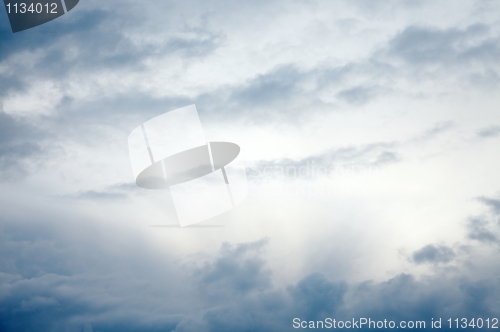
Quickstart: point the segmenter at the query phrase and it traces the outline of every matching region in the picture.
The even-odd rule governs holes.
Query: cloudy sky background
[[[249,1],[113,1],[82,0],[68,15],[36,28],[12,35],[4,7],[0,19],[0,331],[292,331],[292,318],[310,319],[367,317],[400,320],[500,316],[500,154],[500,62],[500,4],[495,1]],[[218,228],[170,228],[149,226],[177,224],[176,214],[167,191],[147,191],[135,186],[128,155],[127,137],[135,127],[154,116],[195,103],[208,141],[231,141],[241,146],[251,190],[246,200],[235,209],[204,223]],[[298,176],[280,173],[285,167],[310,170]],[[314,173],[314,167],[329,170]]]

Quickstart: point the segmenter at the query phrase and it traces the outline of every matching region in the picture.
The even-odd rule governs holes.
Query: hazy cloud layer
[[[331,317],[339,320],[366,317],[378,320],[425,320],[429,325],[432,318],[465,317],[495,317],[500,313],[498,265],[486,267],[480,265],[481,254],[465,254],[476,261],[476,269],[494,268],[493,273],[482,273],[480,279],[460,272],[470,266],[459,264],[456,270],[438,272],[431,276],[419,278],[403,273],[382,282],[369,281],[354,283],[320,273],[312,273],[293,284],[285,286],[273,284],[272,271],[267,266],[265,256],[269,241],[265,239],[252,243],[232,244],[224,243],[214,257],[183,266],[178,263],[158,264],[159,255],[154,253],[136,237],[127,236],[129,241],[110,247],[106,245],[107,240],[99,239],[99,233],[88,232],[76,224],[64,226],[64,232],[29,222],[14,223],[2,219],[3,225],[1,251],[10,255],[2,255],[1,294],[1,327],[5,330],[28,331],[66,331],[90,329],[94,331],[133,331],[139,329],[147,331],[167,330],[178,331],[291,331],[293,318],[316,321]],[[413,258],[416,263],[429,262],[446,263],[455,257],[452,250],[446,247],[429,245],[414,253]],[[125,260],[117,259],[116,254],[129,257]]]
[[[36,28],[12,35],[3,6],[0,13],[0,331],[290,331],[293,317],[308,320],[360,318],[408,320],[459,317],[500,317],[499,260],[500,230],[498,114],[500,41],[499,4],[493,1],[340,1],[336,2],[302,1],[148,1],[83,0],[69,14]],[[208,140],[233,141],[241,146],[247,163],[249,183],[263,195],[250,194],[246,201],[232,211],[193,228],[176,228],[177,219],[168,192],[152,192],[134,186],[126,142],[131,130],[156,115],[195,103]],[[287,185],[305,195],[266,195],[275,183]],[[332,192],[311,194],[307,190],[327,186]]]

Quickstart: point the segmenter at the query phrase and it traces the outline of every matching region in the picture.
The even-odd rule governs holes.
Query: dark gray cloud
[[[431,64],[452,65],[458,62],[462,63],[472,61],[491,62],[499,55],[500,51],[497,40],[488,38],[489,27],[482,24],[474,24],[462,30],[453,28],[444,30],[431,27],[412,26],[405,29],[392,40],[389,44],[389,52],[394,55],[410,63],[417,65]]]
[[[318,273],[314,273],[304,278],[295,285],[288,288],[289,293],[294,301],[294,306],[296,306],[297,314],[308,320],[320,319],[333,314],[337,312],[343,304],[344,297],[348,287],[345,282],[333,282],[323,275]]]
[[[446,80],[450,78],[457,78],[463,84],[481,89],[497,87],[500,82],[498,64],[495,60],[500,54],[500,38],[488,25],[477,23],[462,29],[453,28],[443,29],[430,26],[408,26],[387,43],[387,49],[376,52],[374,57],[380,61],[389,63],[398,68],[399,74],[405,73],[406,78],[415,82],[433,80]]]
[[[234,244],[224,243],[214,257],[186,265],[180,264],[178,258],[163,256],[147,246],[145,239],[138,232],[110,231],[103,225],[73,216],[52,220],[42,214],[36,218],[14,219],[1,218],[0,240],[0,328],[4,331],[66,331],[70,330],[103,331],[292,331],[292,319],[298,317],[303,320],[321,320],[326,318],[347,319],[366,317],[377,320],[424,320],[429,324],[431,318],[466,317],[497,317],[500,313],[500,283],[497,277],[497,266],[490,266],[479,280],[462,275],[461,270],[471,268],[468,264],[456,270],[441,272],[420,279],[408,274],[401,274],[382,282],[367,281],[359,283],[335,279],[335,272],[327,275],[319,271],[313,271],[295,283],[288,285],[273,284],[272,271],[266,263],[266,248],[269,243],[268,239],[247,243]],[[429,245],[413,253],[412,259],[417,263],[446,263],[463,254],[444,246]],[[124,183],[108,187],[110,191],[130,191],[131,184]],[[495,199],[482,198],[496,216]],[[468,258],[478,264],[483,259],[476,254]],[[109,234],[104,239],[100,234]],[[492,241],[483,241],[487,246]]]
[[[358,106],[393,90],[393,79],[402,73],[387,59],[382,61],[376,53],[371,59],[336,67],[321,65],[308,70],[300,69],[292,63],[281,65],[247,80],[195,96],[153,97],[146,92],[132,91],[112,97],[97,96],[93,101],[82,104],[65,95],[56,107],[57,114],[47,120],[47,129],[53,131],[56,126],[61,140],[77,140],[85,145],[100,142],[109,134],[109,128],[117,129],[127,133],[137,124],[163,112],[193,103],[198,104],[201,117],[212,121],[244,121],[248,123],[265,123],[271,121],[299,123],[316,112],[336,110],[342,105],[335,101],[327,103],[317,98],[317,93],[330,88],[339,101]],[[211,30],[202,24],[198,26],[181,26],[176,30],[182,32],[177,36],[165,37],[162,41],[148,47],[134,43],[122,32],[110,27],[114,21],[124,19],[119,13],[86,10],[82,9],[72,13],[72,19],[67,22],[53,22],[61,27],[53,34],[38,32],[27,32],[16,41],[12,36],[5,37],[6,57],[26,49],[44,51],[33,69],[16,68],[17,74],[7,88],[23,90],[32,78],[50,78],[83,74],[90,76],[102,69],[119,71],[125,69],[141,71],[143,60],[166,54],[186,58],[209,55],[223,43],[225,36],[220,32]],[[442,30],[430,28],[411,27],[396,36],[389,44],[389,55],[407,59],[408,64],[418,62],[420,49],[447,48],[449,54],[455,42],[465,42],[488,33],[488,27],[477,25],[463,30]],[[394,151],[384,151],[373,164],[381,164],[398,161],[399,155]],[[433,51],[421,61],[434,61],[432,54],[439,54],[439,49]],[[77,53],[77,57],[69,56],[65,53],[68,48]],[[480,57],[469,49],[470,57]],[[446,124],[436,131],[447,129]],[[313,87],[304,88],[306,82]],[[429,135],[435,135],[439,132],[430,132]],[[446,45],[439,46],[444,39]],[[105,37],[95,38],[96,34]]]
[[[226,243],[222,245],[219,257],[213,262],[208,263],[197,271],[197,278],[199,278],[200,290],[211,297],[221,298],[226,296],[230,298],[235,296],[235,294],[248,294],[249,292],[263,290],[269,288],[271,284],[271,271],[265,268],[265,263],[258,254],[261,249],[267,244],[268,240],[263,240],[254,243],[242,244],[235,246]]]
[[[387,43],[387,48],[382,48],[367,59],[342,65],[337,67],[321,65],[308,70],[301,70],[292,63],[279,66],[266,73],[257,76],[236,86],[224,87],[215,93],[218,97],[214,99],[212,94],[197,97],[209,109],[213,109],[223,113],[225,117],[245,112],[266,120],[285,112],[294,114],[294,119],[300,119],[301,115],[289,106],[304,103],[304,98],[309,99],[305,103],[312,111],[328,104],[316,99],[317,93],[326,89],[331,89],[339,101],[357,106],[365,104],[378,97],[396,91],[399,87],[393,84],[395,80],[408,70],[418,70],[423,65],[440,65],[439,71],[444,74],[447,67],[454,66],[454,74],[470,75],[468,81],[483,86],[486,71],[493,78],[496,74],[496,64],[494,60],[500,52],[497,38],[489,37],[490,29],[487,25],[476,24],[462,30],[412,26],[397,34]],[[406,75],[404,79],[421,80],[421,75]],[[393,61],[395,57],[406,62],[406,67],[402,67]],[[341,107],[339,103],[328,103],[329,109]],[[482,69],[478,71],[468,65],[477,63]],[[305,89],[303,85],[306,81],[315,88]],[[290,117],[279,117],[284,121]],[[492,84],[496,84],[498,80],[493,80]],[[468,68],[474,71],[467,73]],[[385,58],[382,54],[390,56]],[[463,66],[458,69],[456,65]]]
[[[8,63],[9,69],[0,74],[0,98],[4,98],[12,93],[24,94],[35,82],[48,81],[55,82],[63,95],[62,101],[54,107],[62,118],[69,116],[78,117],[83,109],[86,116],[95,121],[111,110],[115,116],[126,111],[117,109],[118,103],[109,108],[107,99],[96,98],[98,103],[108,107],[99,109],[100,113],[92,117],[91,111],[92,103],[86,104],[76,110],[71,106],[73,99],[64,93],[68,79],[75,77],[93,79],[103,71],[120,73],[126,71],[139,73],[147,70],[144,65],[145,61],[167,56],[186,59],[193,59],[206,56],[218,48],[224,40],[224,35],[220,32],[211,30],[205,26],[183,24],[174,29],[175,34],[162,37],[158,41],[144,44],[133,41],[126,29],[118,28],[115,22],[125,22],[138,28],[144,25],[143,19],[135,12],[127,10],[123,11],[96,9],[81,4],[78,8],[62,18],[32,29],[15,34],[10,32],[0,33],[0,62]],[[130,91],[127,97],[122,95],[118,99],[122,100],[129,99],[138,92]],[[25,61],[19,61],[18,57],[26,58],[29,53],[31,57],[28,65]],[[156,99],[149,96],[147,104],[154,104]],[[57,123],[59,115],[53,119]],[[170,110],[165,107],[163,111]],[[144,109],[144,103],[140,110]],[[168,103],[163,104],[168,107]]]
[[[359,105],[364,104],[369,101],[372,97],[376,95],[376,89],[364,86],[355,87],[340,91],[337,95],[337,97],[348,102],[352,104],[357,104]]]
[[[336,66],[319,65],[310,69],[303,69],[292,63],[288,63],[277,66],[247,79],[228,85],[221,86],[209,92],[205,92],[189,98],[161,98],[157,99],[133,91],[128,96],[122,96],[117,100],[98,100],[95,104],[95,110],[110,110],[115,116],[118,112],[128,117],[129,110],[134,110],[133,106],[140,105],[150,114],[159,106],[162,112],[193,103],[197,105],[200,116],[212,121],[222,122],[231,121],[243,121],[247,124],[260,124],[276,121],[297,124],[305,121],[316,114],[327,111],[335,111],[341,108],[342,104],[348,104],[356,107],[367,103],[380,96],[389,93],[392,88],[385,83],[388,78],[396,74],[393,67],[387,64],[369,60],[365,62]],[[332,102],[326,102],[318,98],[318,93],[332,88],[338,101]],[[353,79],[362,78],[361,83],[352,84]],[[93,118],[92,114],[87,114],[87,122]],[[116,109],[116,104],[125,106]]]
[[[304,78],[304,73],[302,73],[292,66],[285,66],[274,70],[268,73],[256,77],[241,87],[236,88],[231,95],[231,99],[237,101],[240,107],[253,107],[263,105],[273,106],[291,98],[300,91],[298,86]]]
[[[428,140],[434,138],[443,133],[453,128],[454,124],[450,121],[446,121],[448,122],[443,122],[437,123],[431,128],[427,130],[421,135],[416,139],[418,140]]]
[[[25,87],[23,80],[14,73],[3,73],[1,74],[0,75],[0,97],[4,97],[5,96],[9,93],[13,91],[22,91]]]
[[[150,250],[142,238],[119,230],[106,229],[91,220],[83,221],[75,215],[55,219],[41,213],[39,217],[28,220],[10,220],[2,218],[1,244],[0,301],[0,331],[65,331],[82,328],[91,323],[102,331],[131,331],[136,330],[155,331],[159,328],[173,330],[179,318],[164,300],[178,298],[174,303],[178,313],[186,304],[181,295],[184,288],[177,275],[170,270],[172,264],[158,266],[157,261],[168,258]],[[177,284],[174,288],[168,288],[169,283]],[[103,231],[108,235],[104,238],[100,237]],[[129,302],[133,307],[122,307]]]
[[[478,198],[481,203],[490,208],[490,212],[479,216],[470,217],[466,224],[466,239],[476,241],[486,246],[500,244],[500,220],[498,217],[500,214],[500,200],[483,196]],[[442,245],[429,244],[420,249],[413,252],[410,258],[410,260],[417,264],[431,263],[435,264],[444,263],[450,263],[456,259],[467,255],[467,250],[463,251],[457,251],[448,246]]]
[[[304,97],[307,92],[303,85],[306,80],[317,80],[314,71],[301,70],[293,64],[288,64],[273,68],[267,72],[229,86],[223,86],[211,92],[202,94],[192,99],[199,107],[200,115],[219,122],[242,120],[250,124],[260,124],[274,121],[287,122],[295,122],[312,115],[315,111],[310,109],[307,113],[294,105],[305,103],[310,105],[317,102],[314,93],[310,93],[304,102]]]
[[[4,112],[0,112],[0,180],[5,181],[18,179],[28,172],[28,166],[26,162],[28,158],[40,156],[44,149],[40,143],[47,135],[42,133],[39,129],[22,120],[16,119]]]
[[[478,200],[487,206],[492,209],[492,212],[498,215],[500,214],[500,200],[492,198],[484,197],[479,197]]]
[[[376,319],[413,320],[426,320],[428,330],[430,319],[442,317],[444,321],[454,315],[461,315],[465,317],[496,315],[500,309],[494,298],[499,291],[499,282],[494,278],[489,278],[479,281],[475,281],[440,275],[418,280],[409,274],[403,274],[381,283],[362,283],[354,287],[351,295],[354,299],[354,305],[349,313],[359,317],[372,317]]]
[[[478,217],[474,218],[471,218],[468,224],[468,238],[482,242],[486,242],[486,243],[490,242],[492,243],[499,242],[500,240],[498,236],[492,228],[492,223],[487,219],[485,219]]]
[[[272,271],[265,260],[268,239],[247,243],[234,244],[223,243],[216,256],[182,265],[177,257],[165,255],[148,246],[146,238],[138,232],[112,229],[98,222],[59,212],[50,216],[33,211],[37,218],[29,214],[22,218],[0,217],[0,330],[5,331],[66,331],[70,330],[103,331],[288,331],[292,329],[292,319],[298,317],[304,320],[321,320],[326,318],[347,319],[366,317],[383,320],[424,320],[429,324],[431,318],[466,317],[497,317],[500,313],[500,282],[497,277],[497,266],[488,266],[480,279],[468,277],[460,271],[471,267],[466,265],[455,270],[440,272],[418,279],[408,274],[401,274],[382,282],[365,281],[360,283],[337,279],[334,271],[327,275],[319,271],[312,271],[300,280],[289,285],[273,284]],[[441,245],[429,245],[413,253],[415,263],[444,263],[464,254]],[[131,184],[124,183],[108,187],[112,191],[130,191]],[[481,253],[468,257],[481,270]],[[495,216],[496,199],[485,200]],[[489,245],[491,241],[480,242]]]
[[[215,50],[225,38],[220,32],[213,32],[205,26],[190,26],[184,25],[177,28],[178,35],[163,38],[161,42],[147,45],[134,43],[126,34],[126,29],[117,28],[114,22],[125,21],[138,27],[142,25],[141,18],[129,11],[121,11],[97,9],[92,9],[80,5],[77,10],[71,12],[70,16],[65,19],[54,20],[42,26],[16,34],[5,33],[0,35],[0,61],[5,59],[22,51],[43,51],[43,55],[36,64],[36,75],[44,77],[59,77],[68,73],[87,71],[96,72],[103,69],[116,69],[133,68],[142,69],[141,60],[159,55],[176,54],[183,57],[194,57],[205,56]],[[68,56],[68,50],[78,53],[78,56]]]
[[[161,38],[160,42],[146,44],[133,42],[126,33],[127,29],[117,29],[113,22],[124,21],[137,28],[143,27],[142,17],[128,11],[95,10],[81,5],[67,19],[53,21],[34,30],[29,30],[20,34],[4,34],[0,40],[1,60],[22,51],[43,51],[33,66],[28,67],[16,65],[16,75],[5,76],[5,80],[10,80],[9,89],[21,89],[36,78],[57,78],[84,75],[88,77],[104,69],[118,72],[125,69],[139,72],[144,70],[143,63],[156,57],[170,55],[185,59],[212,54],[225,40],[224,33],[209,28],[212,17],[206,14],[198,25],[181,24],[173,30],[176,34]],[[390,81],[402,73],[389,60],[382,60],[376,55],[366,60],[335,67],[320,65],[309,70],[300,70],[292,63],[285,64],[233,86],[227,86],[181,101],[157,100],[150,96],[142,96],[136,91],[129,91],[113,100],[95,100],[100,113],[92,114],[92,103],[73,110],[70,98],[63,98],[58,116],[88,117],[87,121],[108,116],[125,114],[130,107],[120,108],[121,100],[140,105],[140,111],[149,110],[156,104],[163,103],[164,110],[194,102],[204,106],[207,114],[225,119],[244,116],[246,120],[265,121],[276,118],[282,121],[300,121],[301,117],[327,104],[317,99],[316,94],[327,87],[337,89],[334,93],[340,101],[359,106],[395,88]],[[449,57],[483,60],[487,58],[496,59],[496,40],[486,38],[490,28],[484,25],[472,25],[463,30],[452,29],[442,30],[430,27],[409,27],[389,41],[388,51],[390,55],[405,59],[411,64],[438,61],[449,63]],[[304,89],[303,83],[310,80],[317,87],[312,90]],[[482,37],[480,46],[470,42]],[[334,109],[339,106],[332,102],[328,109]],[[308,108],[308,112],[300,113],[300,109]]]
[[[470,218],[467,225],[468,233],[468,238],[474,240],[484,243],[495,243],[500,245],[500,200],[493,198],[483,196],[478,198],[478,201],[490,208],[490,213]]]
[[[63,196],[66,198],[73,199],[79,199],[96,201],[109,200],[119,200],[128,198],[132,194],[139,194],[143,190],[134,183],[121,183],[106,187],[102,190],[93,190],[81,191],[75,194]]]
[[[287,331],[292,330],[292,319],[298,317],[304,320],[319,320],[327,318],[346,319],[365,317],[393,320],[426,320],[428,325],[432,318],[456,316],[467,317],[494,317],[500,313],[500,306],[497,300],[500,292],[500,284],[496,276],[484,275],[482,280],[472,280],[454,275],[437,275],[419,280],[408,274],[401,274],[383,282],[351,283],[347,281],[336,281],[333,277],[319,273],[311,273],[294,284],[284,287],[272,284],[271,273],[264,259],[266,240],[234,245],[224,243],[216,257],[187,270],[169,262],[167,270],[159,266],[148,249],[140,249],[141,243],[137,239],[127,243],[128,248],[116,257],[116,248],[110,250],[90,232],[79,232],[79,240],[62,240],[51,230],[46,229],[37,236],[30,238],[18,238],[13,234],[18,225],[3,231],[2,251],[17,243],[17,250],[9,250],[11,270],[5,270],[6,264],[2,263],[0,307],[0,328],[5,331],[63,331],[86,328],[95,331]],[[53,250],[42,250],[44,259],[39,262],[37,271],[31,272],[19,264],[23,261],[32,261],[30,255],[41,249],[42,242],[53,243]],[[135,252],[125,262],[119,257]],[[92,243],[92,247],[83,250],[81,246]],[[2,255],[4,263],[8,256]]]
[[[102,41],[101,47],[97,47],[100,39],[94,37],[106,22],[110,21],[110,14],[103,11],[91,11],[80,10],[70,13],[73,20],[61,22],[54,20],[42,26],[16,34],[8,33],[0,34],[0,60],[4,60],[10,57],[15,57],[22,52],[32,52],[41,51],[42,55],[34,65],[35,72],[28,66],[18,65],[13,68],[17,77],[23,77],[24,84],[29,84],[33,76],[40,77],[60,77],[70,70],[65,54],[69,48],[91,41],[92,47],[79,47],[93,56],[73,60],[80,63],[84,61],[94,62],[101,57],[102,47],[111,48],[123,38],[119,36],[119,32],[111,30],[106,35],[111,39]],[[78,68],[78,63],[72,63],[74,67]],[[94,46],[96,50],[91,51]]]
[[[482,130],[478,131],[477,135],[481,137],[495,137],[499,135],[500,133],[500,127],[498,126],[491,126],[491,127],[480,129]]]
[[[450,248],[446,246],[434,245],[428,245],[416,251],[412,255],[412,259],[415,263],[419,264],[426,263],[447,263],[453,260],[455,256],[455,252]]]

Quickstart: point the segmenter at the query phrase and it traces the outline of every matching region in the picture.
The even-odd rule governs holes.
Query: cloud
[[[434,138],[439,135],[449,130],[454,126],[453,122],[449,121],[445,122],[436,123],[432,128],[431,128],[425,131],[419,138],[422,140],[426,140]]]
[[[478,201],[490,208],[490,213],[483,215],[470,218],[467,225],[468,234],[468,238],[477,241],[488,244],[493,243],[500,244],[500,224],[498,221],[498,217],[500,214],[500,200],[483,196],[478,198]]]
[[[67,220],[62,213],[57,213],[60,217],[50,220],[43,216],[23,220],[2,218],[0,250],[10,254],[2,256],[0,264],[0,328],[7,331],[65,331],[73,329],[100,331],[153,331],[165,329],[171,331],[287,331],[291,329],[293,318],[316,321],[330,317],[347,320],[363,317],[379,320],[424,320],[429,324],[431,318],[446,318],[455,315],[467,317],[493,317],[500,313],[500,283],[497,277],[499,266],[490,264],[483,259],[489,252],[469,250],[457,252],[443,245],[428,245],[412,254],[413,261],[418,264],[457,262],[455,270],[436,270],[433,274],[419,278],[407,273],[397,274],[387,280],[354,282],[335,278],[335,272],[309,271],[305,276],[290,284],[276,284],[266,258],[270,239],[237,244],[223,243],[217,253],[191,258],[187,264],[183,258],[166,256],[148,245],[143,233],[125,229],[109,231],[107,226],[78,216]],[[474,271],[480,273],[481,279],[462,273],[470,268],[468,261],[474,262]],[[110,186],[110,190],[130,190],[130,183]],[[489,246],[491,242],[480,242]]]
[[[491,243],[499,242],[499,238],[492,229],[492,223],[487,220],[479,218],[473,218],[469,221],[468,228],[468,238],[482,242],[493,242]]]
[[[194,97],[193,99],[200,107],[200,113],[207,118],[223,122],[228,121],[243,120],[247,123],[254,124],[262,124],[276,121],[293,122],[311,115],[311,113],[303,112],[298,105],[309,105],[317,101],[314,90],[306,87],[307,83],[316,81],[318,77],[314,70],[304,70],[291,63],[272,68],[265,72],[234,83],[230,85],[224,85]]]
[[[183,57],[196,57],[205,56],[215,50],[223,40],[224,35],[212,31],[206,27],[184,25],[177,29],[176,34],[167,35],[157,41],[146,38],[139,42],[131,38],[126,27],[118,28],[114,26],[115,22],[123,20],[138,20],[134,13],[129,11],[105,10],[103,6],[95,7],[90,4],[87,6],[81,6],[62,20],[54,20],[34,30],[28,30],[19,34],[2,34],[0,41],[0,61],[18,55],[23,51],[29,51],[34,54],[41,51],[41,55],[37,60],[37,74],[41,74],[45,77],[56,77],[74,72],[81,72],[92,68],[93,72],[104,69],[117,69],[122,70],[126,67],[141,68],[141,60],[157,56],[175,53]],[[150,34],[157,36],[158,32]],[[94,37],[100,34],[100,38]]]
[[[198,270],[196,274],[200,284],[200,290],[210,296],[223,297],[226,292],[229,297],[233,297],[237,294],[247,294],[250,292],[262,290],[269,288],[271,284],[271,271],[265,268],[264,261],[260,258],[258,254],[269,241],[264,239],[260,241],[252,243],[242,244],[236,246],[226,243],[222,245],[219,256],[214,262],[210,262]]]
[[[342,91],[337,94],[337,97],[348,102],[352,104],[364,104],[367,102],[376,94],[374,89],[367,87],[362,86],[358,86]]]
[[[490,208],[491,208],[494,213],[498,215],[500,214],[500,200],[486,197],[479,197],[478,200]]]
[[[431,27],[411,26],[406,28],[393,39],[389,44],[389,52],[409,63],[418,65],[433,64],[452,65],[458,62],[481,61],[491,62],[500,51],[498,47],[498,42],[487,37],[489,30],[488,26],[481,24],[474,24],[462,30],[454,28],[446,29],[438,29]]]
[[[29,158],[36,156],[40,156],[43,149],[40,142],[46,135],[42,133],[39,129],[24,121],[15,118],[0,111],[0,180],[4,181],[18,179],[25,175],[28,171],[28,166],[26,162]]]
[[[488,213],[477,216],[469,217],[466,224],[466,239],[459,246],[461,250],[457,251],[450,247],[445,245],[428,244],[420,249],[413,252],[410,260],[417,264],[421,264],[430,263],[435,264],[456,262],[463,258],[471,255],[470,250],[470,246],[474,247],[478,243],[487,247],[500,243],[500,223],[497,221],[500,214],[500,200],[483,196],[476,199],[491,209]]]
[[[500,133],[500,127],[496,126],[492,126],[490,127],[481,129],[477,134],[478,136],[486,138],[489,137],[495,137],[499,135]]]
[[[444,246],[428,245],[416,251],[412,254],[412,258],[414,262],[418,264],[427,263],[447,263],[453,260],[455,256],[454,252],[451,248]]]
[[[495,315],[500,308],[494,299],[499,290],[499,282],[493,278],[481,281],[461,280],[451,276],[438,275],[419,281],[409,274],[401,274],[387,281],[379,283],[363,283],[354,288],[352,296],[355,304],[349,313],[359,317],[374,317],[371,319],[392,319],[396,321],[403,320],[426,320],[428,328],[431,318],[442,318],[444,322],[451,315],[465,315],[462,317],[472,317]]]
[[[64,198],[75,199],[80,199],[96,201],[107,200],[120,200],[128,198],[132,194],[141,192],[141,189],[134,183],[121,183],[109,186],[103,190],[94,190],[80,191],[75,194],[65,195]]]
[[[339,307],[343,305],[344,296],[348,288],[346,282],[333,282],[321,274],[311,274],[300,281],[295,285],[288,288],[289,293],[294,301],[295,306],[297,306],[297,313],[300,313],[304,319],[311,320],[318,319],[335,314],[339,308]]]
[[[263,177],[290,178],[292,179],[303,178],[315,179],[326,176],[332,176],[350,173],[372,172],[381,167],[401,161],[401,157],[396,150],[398,144],[394,142],[392,143],[376,143],[358,146],[346,147],[328,150],[323,153],[296,160],[287,158],[282,159],[258,161],[250,167],[249,176],[258,178]]]
[[[107,192],[103,192],[90,190],[91,191],[85,191],[78,194],[76,198],[80,199],[101,200],[106,199],[104,200],[111,199],[122,199],[126,198],[126,195],[122,193]]]
[[[283,66],[285,67],[278,68],[268,73],[258,76],[247,83],[243,86],[236,89],[232,92],[231,99],[237,101],[240,106],[245,107],[253,107],[262,105],[262,104],[270,106],[275,105],[291,98],[299,91],[299,85],[305,76],[292,66]]]
[[[457,82],[480,89],[497,87],[499,82],[499,67],[495,59],[500,55],[499,38],[498,34],[491,26],[480,23],[474,23],[462,29],[453,27],[449,28],[439,28],[432,26],[413,25],[406,27],[389,41],[385,50],[380,50],[374,55],[375,59],[391,64],[398,69],[399,73],[405,73],[405,80],[410,80],[415,83],[435,80],[446,81],[450,87],[456,87]],[[413,90],[418,92],[419,88],[415,86]]]
[[[0,73],[0,96],[4,111],[10,114],[48,115],[52,125],[56,126],[67,117],[78,118],[83,111],[90,119],[103,121],[102,115],[116,114],[118,104],[116,99],[123,103],[124,94],[129,99],[139,99],[144,102],[144,91],[150,83],[152,76],[158,75],[163,59],[170,58],[171,63],[183,58],[188,62],[207,56],[216,50],[224,40],[224,34],[202,25],[184,24],[171,31],[163,33],[161,29],[151,34],[149,38],[136,38],[135,29],[124,27],[117,28],[116,22],[140,20],[130,9],[120,11],[112,10],[98,4],[87,3],[60,20],[54,20],[42,26],[17,34],[5,33],[0,36],[0,62],[2,66]],[[161,99],[163,103],[162,112],[168,110],[168,104],[163,97],[156,98],[147,91],[147,104],[154,104],[156,99]],[[93,118],[92,107],[96,103],[99,109]],[[190,99],[180,96],[175,96],[170,99]],[[131,105],[119,112],[125,113]],[[132,79],[139,84],[130,84]],[[46,85],[51,89],[40,89]],[[139,109],[147,108],[144,103]],[[183,101],[180,106],[186,105]]]
[[[88,0],[60,19],[21,34],[0,36],[0,96],[4,113],[0,113],[0,179],[12,181],[34,174],[26,183],[2,186],[0,229],[0,331],[289,331],[294,317],[305,319],[368,317],[376,319],[429,319],[433,317],[491,317],[499,315],[498,250],[498,198],[479,198],[491,211],[469,219],[464,240],[468,252],[434,242],[411,253],[412,262],[428,267],[389,264],[392,240],[400,234],[384,233],[412,209],[421,211],[430,185],[415,174],[442,174],[430,160],[424,165],[412,156],[415,140],[433,140],[454,126],[467,129],[462,116],[447,122],[449,111],[467,103],[441,104],[442,98],[476,100],[460,85],[464,82],[481,88],[484,104],[494,95],[481,87],[495,87],[498,82],[499,39],[493,10],[464,17],[473,6],[456,5],[457,19],[445,4],[438,10],[427,1],[379,4],[369,0],[351,5],[300,4],[261,2],[239,5],[210,2],[151,2],[148,6],[130,1],[125,2]],[[249,231],[226,227],[216,229],[178,229],[141,227],[166,216],[166,201],[143,203],[130,179],[125,137],[135,126],[161,113],[196,102],[203,121],[226,125],[239,135],[264,146],[253,160],[258,171],[270,165],[274,171],[322,166],[355,171],[394,166],[383,185],[373,183],[371,196],[354,187],[348,196],[339,190],[337,201],[291,199],[284,205],[272,198],[243,217]],[[369,232],[388,248],[384,252],[369,240],[354,254],[342,241],[331,249],[330,230],[340,239],[354,243],[343,227],[356,227],[363,238]],[[268,252],[282,246],[281,237],[293,248],[304,242],[303,250],[289,255],[283,264],[293,267],[285,283],[275,276],[286,273],[270,260]],[[301,147],[297,158],[288,158],[294,136],[315,148]],[[358,267],[354,261],[364,255],[376,256],[369,266]],[[498,134],[495,126],[478,131],[480,137],[493,137]],[[314,254],[321,263],[314,269],[301,269]],[[354,281],[370,272],[377,269],[377,280]],[[449,212],[442,206],[426,209],[442,216]],[[400,138],[410,132],[422,132],[414,141]],[[450,189],[443,185],[436,197],[448,197]],[[259,156],[267,148],[280,159]],[[429,275],[415,275],[410,271],[429,268]],[[338,130],[329,126],[333,118],[344,126]],[[257,126],[266,129],[256,135],[247,129]],[[236,234],[248,242],[226,241]],[[446,19],[432,23],[435,12]],[[454,152],[463,150],[450,139]],[[194,258],[183,253],[201,250]],[[447,168],[447,154],[442,154],[443,167]],[[325,224],[328,228],[321,235],[316,231]],[[362,9],[353,13],[350,5]],[[330,141],[329,130],[337,136]]]
[[[410,274],[400,274],[381,282],[366,281],[359,283],[352,283],[345,281],[335,281],[322,273],[311,273],[296,283],[285,288],[273,287],[265,287],[253,293],[241,293],[235,289],[233,301],[219,298],[211,298],[210,302],[205,303],[209,308],[191,318],[180,322],[174,331],[246,331],[250,330],[269,331],[287,331],[291,329],[293,318],[315,322],[329,318],[349,320],[367,317],[376,320],[424,320],[428,328],[432,318],[443,318],[444,323],[449,315],[458,314],[473,317],[496,315],[500,309],[500,304],[495,300],[500,291],[500,284],[496,277],[490,276],[480,281],[469,280],[454,275],[437,274],[419,280]],[[239,255],[232,251],[233,260]],[[254,279],[259,279],[258,275],[252,274]],[[232,286],[226,286],[226,290],[230,290]],[[225,259],[230,259],[225,252]],[[268,274],[262,269],[263,275]],[[233,250],[239,247],[233,245]]]
[[[159,257],[154,251],[150,251],[137,233],[129,237],[123,229],[105,230],[90,219],[83,224],[76,216],[65,216],[61,213],[60,217],[51,219],[42,215],[29,221],[23,220],[12,221],[2,217],[1,251],[8,254],[1,256],[0,291],[0,330],[5,331],[66,331],[92,325],[94,330],[125,331],[141,330],[152,331],[159,327],[174,329],[180,317],[167,308],[171,305],[165,302],[166,298],[179,298],[175,303],[176,310],[183,310],[184,302],[181,295],[185,289],[170,268],[155,263]],[[105,231],[105,240],[98,235]],[[167,287],[171,283],[176,284],[174,288]],[[114,253],[112,247],[120,251]]]

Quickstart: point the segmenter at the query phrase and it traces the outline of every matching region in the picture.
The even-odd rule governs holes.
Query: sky
[[[449,318],[500,319],[500,62],[500,3],[496,1],[366,1],[178,1],[82,0],[71,12],[43,25],[13,35],[4,6],[0,10],[0,331],[111,331],[294,331],[294,319],[308,322],[360,319],[427,322],[442,318],[444,331]],[[195,227],[178,228],[175,208],[168,190],[145,190],[135,185],[126,142],[131,130],[153,117],[195,103],[207,140],[238,143],[246,168],[250,194],[240,205]]]

